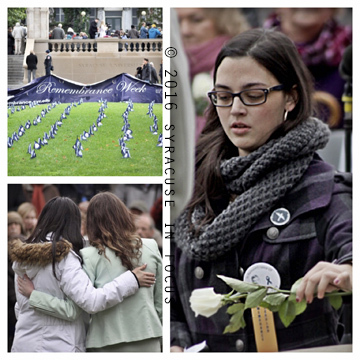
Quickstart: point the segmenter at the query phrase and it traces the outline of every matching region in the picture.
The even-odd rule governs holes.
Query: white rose
[[[195,99],[200,98],[206,98],[207,96],[207,92],[211,90],[213,86],[212,83],[212,79],[211,74],[203,72],[205,73],[200,73],[195,76],[192,83],[192,90],[193,96]]]
[[[207,317],[214,315],[223,305],[222,300],[223,295],[214,293],[214,289],[211,287],[207,288],[197,289],[193,291],[190,297],[190,305],[193,311],[195,312],[195,316],[201,315]]]

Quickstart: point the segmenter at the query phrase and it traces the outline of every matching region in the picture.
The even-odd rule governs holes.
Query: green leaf
[[[295,318],[296,316],[296,311],[294,302],[290,301],[288,300],[290,299],[286,299],[281,305],[279,309],[279,315],[280,319],[286,328],[287,327],[288,327]]]
[[[241,328],[244,328],[246,325],[245,321],[243,317],[244,309],[240,309],[239,311],[235,312],[231,318],[230,319],[229,325],[227,325],[224,331],[224,334],[229,333],[233,333],[237,331]],[[243,304],[235,304],[238,305],[245,305]]]
[[[303,278],[301,278],[297,280],[292,286],[290,290],[291,295],[290,293],[289,301],[295,301],[296,297],[296,292]]]
[[[295,314],[296,316],[300,314],[306,310],[307,306],[307,304],[305,298],[300,302],[292,301],[294,303],[295,309]],[[290,297],[289,300],[290,302]]]
[[[268,309],[273,312],[277,312],[279,311],[280,305],[275,306],[268,303],[264,301],[262,301],[259,306],[264,308]]]
[[[229,286],[235,290],[240,293],[248,292],[252,292],[258,290],[259,288],[263,288],[262,286],[258,285],[257,284],[249,283],[236,279],[220,275],[216,275],[222,280]]]
[[[237,303],[239,304],[234,304],[228,307],[227,312],[228,314],[232,315],[239,311],[244,311],[245,307],[245,304],[241,303]]]
[[[251,293],[250,292],[246,299],[245,304],[245,308],[250,308],[257,307],[262,301],[265,296],[266,296],[267,290],[266,288],[261,288]]]
[[[265,302],[273,306],[278,306],[282,304],[289,296],[289,295],[281,293],[277,293],[271,294],[271,293],[264,298],[264,302]]]
[[[342,297],[340,296],[329,296],[328,299],[331,305],[335,310],[339,310],[341,308],[342,304]]]

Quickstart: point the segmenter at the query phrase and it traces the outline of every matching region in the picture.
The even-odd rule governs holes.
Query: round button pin
[[[286,225],[290,220],[290,212],[285,208],[280,208],[273,211],[270,217],[270,221],[275,225],[279,226]]]
[[[245,271],[244,277],[244,281],[250,283],[255,283],[259,285],[266,286],[271,286],[276,288],[280,288],[281,281],[280,276],[276,268],[269,264],[264,262],[260,262],[252,265]]]

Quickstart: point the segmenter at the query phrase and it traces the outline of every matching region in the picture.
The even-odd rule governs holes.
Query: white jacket
[[[12,352],[85,352],[86,328],[88,317],[81,309],[73,304],[68,308],[73,310],[68,313],[69,321],[58,318],[56,314],[49,311],[49,315],[36,311],[29,305],[28,299],[20,294],[17,289],[17,277],[26,274],[33,282],[36,289],[47,293],[61,299],[73,299],[76,303],[81,304],[81,308],[88,313],[95,313],[111,307],[121,302],[124,298],[133,294],[138,290],[138,284],[133,274],[128,271],[103,287],[98,289],[94,288],[88,277],[82,269],[79,258],[71,249],[71,244],[64,240],[57,245],[62,247],[55,267],[58,280],[53,275],[52,267],[51,242],[31,244],[25,244],[18,239],[10,243],[9,253],[13,261],[13,268],[15,272],[15,283],[17,302],[15,309],[18,320],[16,326]]]
[[[13,29],[12,34],[15,39],[22,39],[24,37],[25,33],[25,31],[23,27],[19,25],[16,25]]]

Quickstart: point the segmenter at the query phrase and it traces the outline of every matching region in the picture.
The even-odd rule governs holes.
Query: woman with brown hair
[[[298,279],[304,278],[296,291],[296,303],[308,302],[307,309],[286,328],[275,313],[275,327],[280,351],[338,344],[339,315],[324,297],[325,293],[337,289],[352,290],[352,197],[351,174],[341,174],[320,158],[316,151],[326,146],[330,133],[327,125],[313,117],[311,77],[291,40],[281,32],[253,29],[236,36],[226,43],[217,56],[213,79],[213,90],[208,93],[211,103],[207,115],[207,122],[199,138],[196,149],[195,185],[191,201],[176,221],[172,245],[173,274],[171,320],[171,351],[182,351],[189,346],[206,341],[209,352],[257,351],[250,312],[243,313],[246,326],[231,334],[223,333],[231,318],[224,307],[211,317],[196,316],[190,305],[189,299],[193,289],[213,287],[218,294],[230,293],[230,289],[217,275],[243,280],[247,270],[256,264],[265,263],[278,273],[281,280],[281,288],[289,290]]]
[[[39,216],[38,223],[30,237],[24,241],[17,239],[9,242],[9,255],[13,263],[13,268],[16,274],[15,280],[21,280],[19,292],[16,285],[16,304],[15,309],[17,320],[12,352],[83,352],[86,348],[86,318],[84,312],[93,313],[107,309],[121,302],[126,297],[136,293],[139,289],[139,284],[150,287],[154,282],[152,274],[140,271],[144,266],[127,271],[115,276],[101,286],[94,286],[82,267],[84,262],[81,256],[83,241],[80,231],[81,218],[79,208],[71,199],[63,197],[56,197],[47,202]],[[46,300],[53,302],[55,309],[48,308],[41,303]],[[31,288],[25,293],[20,291],[23,285]],[[39,290],[33,292],[34,286]],[[58,301],[63,307],[57,305]]]
[[[157,280],[154,286],[149,288],[141,287],[136,295],[109,309],[92,315],[90,326],[87,333],[86,345],[87,351],[116,352],[159,352],[161,348],[162,324],[162,293],[161,289],[162,267],[161,257],[155,240],[149,239],[142,239],[137,235],[133,217],[122,201],[109,191],[95,195],[91,200],[87,212],[87,232],[89,240],[91,246],[85,248],[80,251],[84,263],[83,268],[96,288],[100,288],[128,270],[132,269],[138,264],[147,263],[146,269],[156,275]],[[51,311],[57,314],[56,316],[63,316],[65,306],[64,302],[47,296],[39,296],[37,304],[39,311]]]

